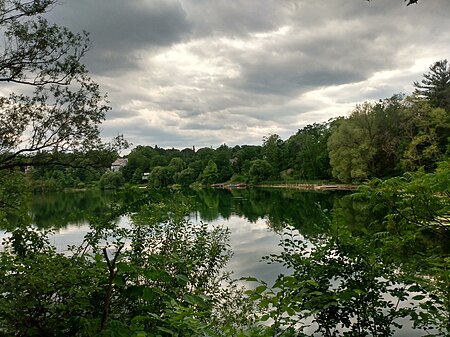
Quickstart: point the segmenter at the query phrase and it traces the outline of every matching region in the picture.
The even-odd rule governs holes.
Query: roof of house
[[[129,162],[127,161],[129,160],[120,158],[118,159],[117,159],[110,165],[115,166],[124,166]]]

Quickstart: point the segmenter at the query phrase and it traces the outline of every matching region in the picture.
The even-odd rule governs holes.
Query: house
[[[127,165],[128,161],[128,159],[124,158],[123,159],[119,158],[120,159],[116,159],[111,165],[111,170],[112,172],[116,172],[120,170],[123,167]]]

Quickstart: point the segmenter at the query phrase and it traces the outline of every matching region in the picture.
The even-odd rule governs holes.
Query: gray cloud
[[[275,29],[283,18],[286,10],[282,1],[274,0],[244,1],[240,1],[214,0],[216,1],[204,0],[186,1],[182,1],[183,7],[187,10],[189,19],[192,21],[195,32],[197,36],[212,36],[216,37],[223,36],[245,36],[252,32],[260,32]]]
[[[90,67],[94,73],[110,72],[116,75],[125,70],[135,70],[139,69],[138,63],[140,59],[139,51],[149,49],[157,49],[180,41],[190,34],[190,25],[186,18],[186,13],[177,1],[166,1],[154,0],[150,1],[140,0],[127,1],[117,0],[79,0],[75,1],[67,1],[61,6],[57,7],[51,15],[60,23],[67,26],[76,31],[89,31],[93,45],[91,53],[87,58]]]
[[[363,0],[237,0],[233,1],[185,0],[91,0],[65,1],[50,14],[51,18],[77,31],[84,29],[91,32],[93,47],[86,61],[93,76],[109,94],[113,109],[104,125],[104,135],[122,132],[136,144],[146,144],[172,147],[215,146],[222,144],[260,144],[263,136],[275,132],[286,138],[308,123],[321,122],[338,115],[344,115],[357,103],[385,98],[399,92],[411,92],[413,80],[419,80],[430,64],[437,60],[450,57],[450,35],[445,33],[450,25],[450,0],[420,1],[418,5],[406,7],[403,0],[373,0],[369,3]]]

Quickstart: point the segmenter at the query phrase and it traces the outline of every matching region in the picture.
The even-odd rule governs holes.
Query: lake
[[[187,190],[186,193],[196,202],[196,210],[189,215],[191,221],[195,223],[200,222],[230,228],[230,245],[234,254],[226,269],[234,273],[233,278],[252,276],[272,284],[279,274],[289,272],[280,265],[267,263],[260,260],[263,256],[280,252],[279,242],[284,228],[290,223],[305,239],[325,232],[329,226],[325,216],[336,206],[342,207],[349,224],[369,223],[372,215],[357,211],[359,205],[344,197],[349,192],[327,191],[320,192],[283,189],[261,189],[221,189]],[[42,229],[54,228],[55,234],[50,237],[51,243],[55,245],[58,251],[66,251],[68,245],[80,244],[88,228],[89,218],[98,216],[107,211],[114,198],[114,193],[109,191],[89,190],[73,192],[50,192],[34,195],[30,205],[30,211],[35,227]],[[423,331],[412,331],[408,326],[410,322],[402,322],[406,325],[394,336],[421,336]],[[125,227],[129,220],[126,216],[117,220]],[[0,237],[5,236],[4,232],[0,232]]]
[[[278,274],[286,271],[282,266],[261,261],[261,257],[281,251],[278,245],[280,238],[280,234],[287,224],[294,225],[303,236],[315,235],[325,230],[326,223],[322,211],[332,209],[345,193],[333,191],[320,192],[280,189],[204,189],[196,191],[187,189],[186,193],[195,200],[198,209],[189,216],[192,222],[203,222],[212,225],[228,227],[230,231],[230,245],[234,254],[226,269],[234,272],[234,277],[252,276],[272,283]],[[41,229],[54,228],[55,234],[50,239],[59,251],[65,251],[68,245],[80,244],[88,228],[88,219],[93,216],[99,216],[106,211],[114,196],[113,192],[107,191],[90,190],[73,192],[50,192],[34,195],[29,209],[35,226]],[[129,221],[124,217],[118,220],[124,225]]]

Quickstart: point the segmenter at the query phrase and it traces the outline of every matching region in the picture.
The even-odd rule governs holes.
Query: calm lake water
[[[279,273],[286,273],[285,269],[281,266],[274,264],[269,265],[260,258],[279,251],[280,234],[287,224],[294,225],[305,238],[324,230],[325,223],[322,210],[329,210],[345,194],[337,192],[308,192],[296,190],[276,189],[208,189],[197,191],[190,190],[186,192],[196,200],[197,210],[190,215],[191,221],[227,227],[230,231],[230,244],[234,254],[226,269],[234,272],[234,277],[251,276],[270,282],[274,281]],[[80,244],[88,228],[88,219],[93,216],[99,216],[106,210],[113,199],[113,192],[104,192],[92,190],[79,192],[58,192],[35,194],[30,206],[34,224],[39,228],[55,228],[55,234],[49,238],[59,251],[65,251],[68,245]],[[117,220],[126,225],[129,218],[123,217]]]
[[[293,225],[305,239],[324,232],[327,228],[326,214],[336,206],[342,206],[349,224],[367,223],[373,215],[358,211],[359,205],[344,197],[348,192],[327,191],[323,192],[277,189],[245,189],[241,190],[209,189],[197,191],[190,190],[186,192],[196,201],[197,210],[190,215],[191,221],[223,226],[230,229],[230,244],[234,254],[226,269],[234,272],[234,278],[250,276],[263,280],[271,284],[279,274],[289,272],[281,266],[260,261],[263,256],[280,252],[279,244],[282,232],[287,224]],[[67,246],[81,243],[88,228],[89,218],[100,215],[107,211],[114,197],[114,193],[93,190],[76,192],[54,192],[34,195],[30,207],[34,225],[41,229],[54,229],[55,233],[49,240],[61,251],[67,250]],[[407,323],[401,331],[396,331],[395,336],[421,336],[423,332],[411,330]],[[125,226],[129,220],[126,216],[117,220]],[[0,239],[6,235],[0,230]]]

